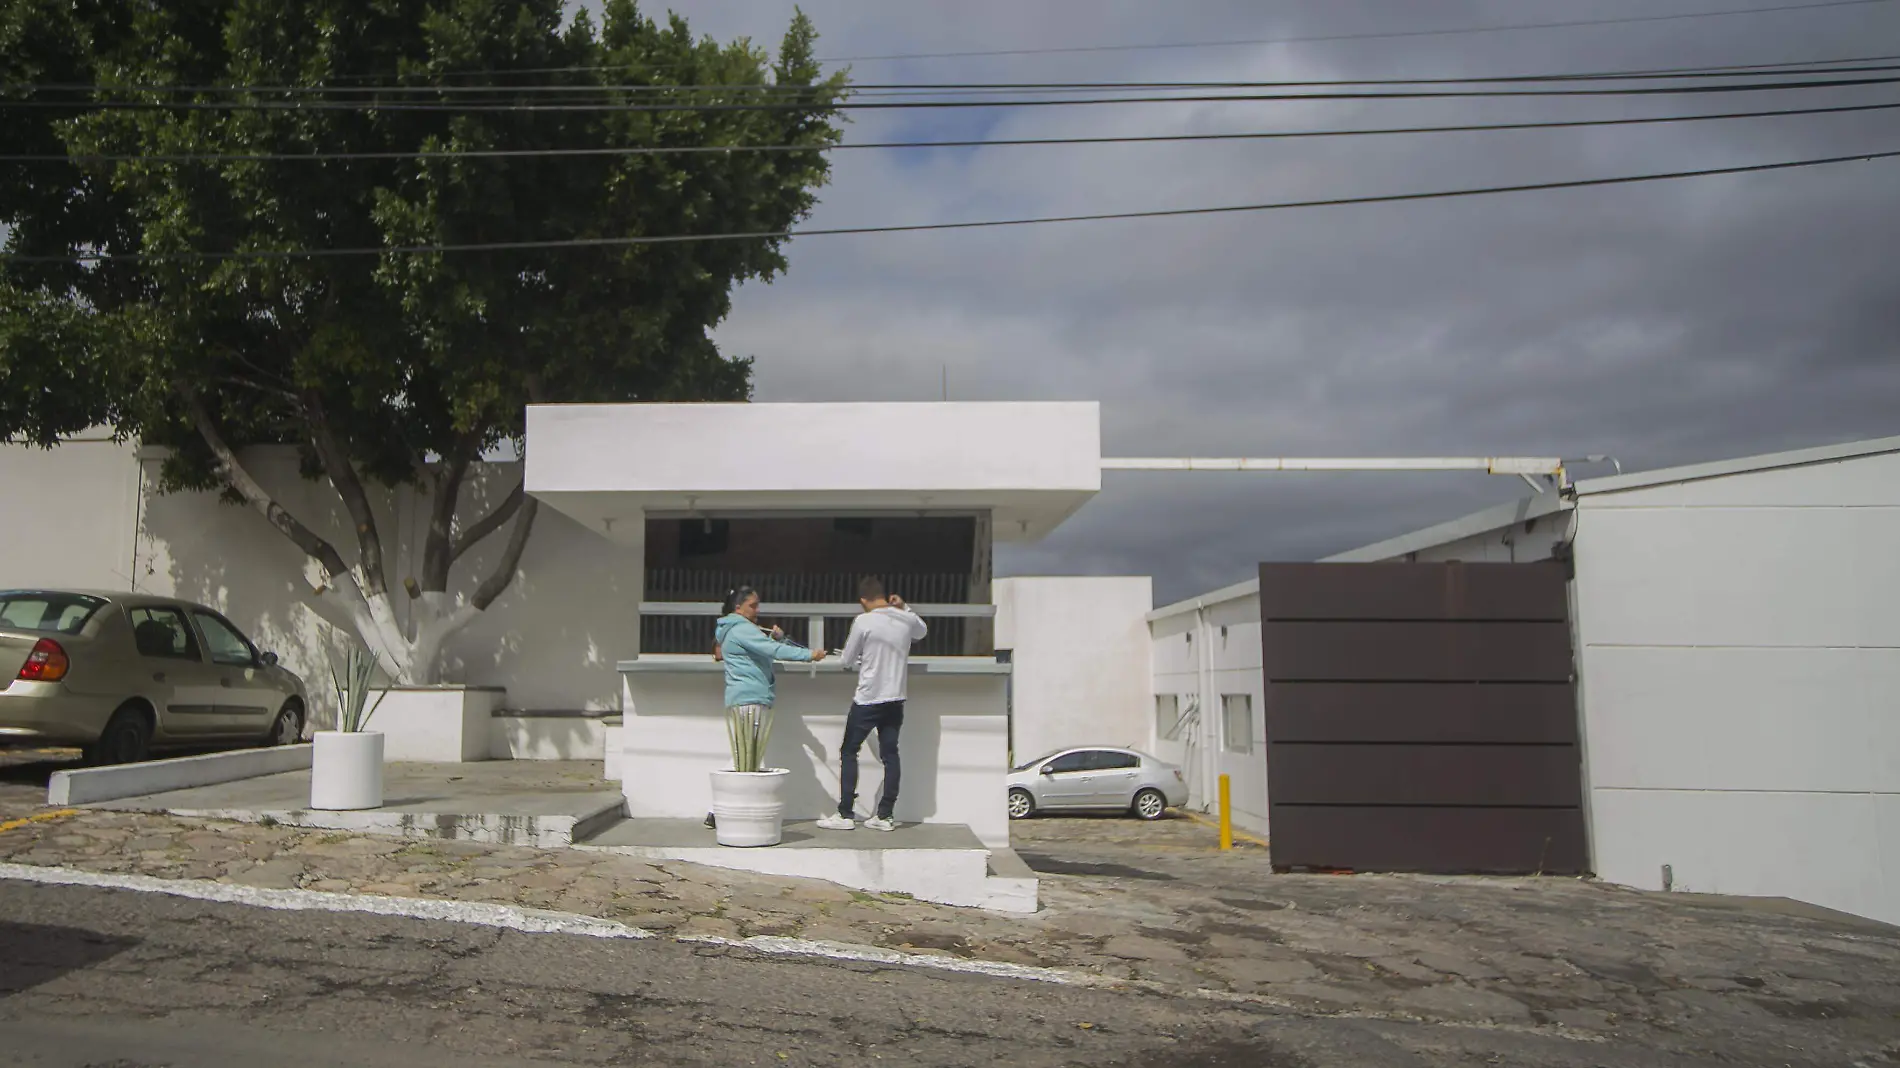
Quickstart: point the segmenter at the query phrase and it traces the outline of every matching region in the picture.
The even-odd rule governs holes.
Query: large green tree
[[[254,510],[315,561],[360,635],[404,681],[435,681],[443,641],[507,589],[535,520],[535,503],[518,490],[465,527],[455,517],[475,463],[506,440],[521,444],[528,401],[731,400],[749,396],[750,361],[722,355],[708,333],[727,314],[734,285],[784,269],[781,238],[471,251],[435,247],[721,233],[777,234],[807,214],[824,179],[843,78],[821,76],[807,17],[795,17],[773,61],[749,43],[694,38],[683,19],[650,20],[629,0],[609,0],[598,25],[584,14],[565,23],[560,0],[0,0],[0,153],[53,158],[0,165],[0,221],[10,227],[0,268],[0,438],[47,445],[94,425],[171,449],[163,489],[212,489]],[[352,520],[355,546],[335,544],[276,500],[242,462],[245,445],[295,445],[308,478],[327,480]],[[430,515],[418,573],[392,577],[372,502],[377,488],[409,484],[427,493]],[[507,528],[506,550],[467,598],[450,593],[452,570],[475,544]],[[790,152],[564,154],[559,150],[768,145],[809,146]],[[767,101],[770,108],[688,107]]]

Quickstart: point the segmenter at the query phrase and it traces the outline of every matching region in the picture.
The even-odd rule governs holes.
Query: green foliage
[[[367,702],[379,667],[375,655],[359,643],[351,640],[340,668],[334,661],[330,665],[333,687],[338,703],[337,730],[343,732],[359,732],[365,730],[368,721],[388,694],[386,689],[372,705]]]
[[[93,162],[87,155],[355,153],[721,144],[831,145],[842,78],[820,79],[810,21],[798,14],[774,64],[748,43],[694,38],[683,19],[651,20],[629,0],[609,0],[598,28],[584,15],[564,27],[560,0],[0,0],[0,100],[73,100],[73,108],[0,109],[0,152],[66,155],[65,161],[0,168],[0,209],[8,254],[51,255],[370,248],[787,229],[809,211],[828,172],[822,151],[658,156]],[[307,473],[329,473],[316,440],[327,427],[354,469],[373,482],[411,481],[425,456],[466,457],[523,434],[524,402],[746,399],[750,361],[724,356],[709,338],[739,281],[772,277],[786,266],[779,238],[611,248],[59,264],[0,263],[0,438],[45,443],[95,425],[177,449],[167,488],[223,483],[181,397],[201,397],[227,443],[290,443],[305,448]],[[643,94],[606,85],[764,85],[769,78],[805,107],[783,111],[433,111],[357,109],[100,109],[103,94],[26,91],[22,83],[118,87],[111,100],[276,103],[314,98],[267,89],[167,94],[136,90],[167,86],[565,86],[622,101],[735,102],[735,91]],[[391,93],[333,93],[323,100],[387,101]],[[432,102],[469,99],[431,93],[404,98]],[[546,67],[611,68],[534,74]]]

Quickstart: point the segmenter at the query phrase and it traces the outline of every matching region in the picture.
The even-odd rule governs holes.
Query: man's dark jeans
[[[898,739],[903,720],[904,700],[867,705],[853,704],[848,715],[841,752],[841,791],[839,814],[852,820],[859,774],[859,750],[875,728],[878,736],[879,757],[884,769],[884,778],[876,815],[886,819],[892,818],[899,788],[901,772]]]

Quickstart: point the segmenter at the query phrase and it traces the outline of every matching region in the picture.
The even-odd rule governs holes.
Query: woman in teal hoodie
[[[754,589],[742,585],[728,594],[715,627],[714,658],[723,662],[725,670],[724,704],[728,709],[748,713],[756,719],[774,704],[776,694],[774,668],[775,661],[818,661],[826,658],[824,649],[813,650],[782,642],[782,633],[775,627],[769,634],[757,625],[760,597]],[[704,824],[710,828],[715,826],[715,815],[709,811]]]
[[[823,660],[826,654],[823,649],[814,650],[783,642],[776,628],[770,635],[757,625],[760,597],[754,589],[742,586],[728,594],[721,617],[715,626],[715,651],[726,667],[724,703],[727,708],[761,707],[770,708],[775,702],[774,661],[802,662]]]

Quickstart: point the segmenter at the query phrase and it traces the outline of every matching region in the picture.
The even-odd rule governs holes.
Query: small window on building
[[[1226,752],[1245,754],[1253,751],[1253,724],[1251,694],[1230,694],[1223,696],[1223,748]]]
[[[1180,728],[1179,698],[1171,693],[1155,696],[1155,725],[1156,739],[1164,741],[1177,740]]]

